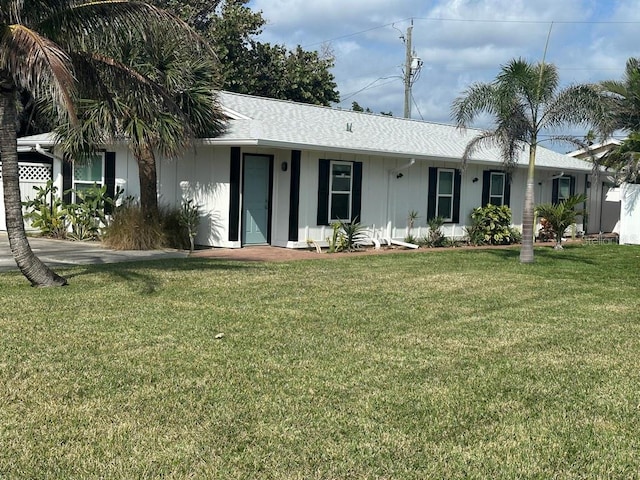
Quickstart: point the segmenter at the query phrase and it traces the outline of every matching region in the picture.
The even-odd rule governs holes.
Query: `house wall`
[[[323,242],[331,235],[331,227],[316,225],[318,178],[318,163],[321,158],[343,161],[363,162],[361,223],[369,226],[373,235],[380,238],[389,237],[401,240],[408,234],[408,213],[413,210],[417,211],[419,216],[411,233],[418,238],[427,233],[428,176],[430,167],[443,168],[460,168],[460,163],[434,159],[420,159],[410,166],[410,160],[406,159],[307,151],[302,153],[301,186],[298,243],[289,245],[300,247],[306,245],[306,239]],[[460,222],[456,224],[445,224],[443,230],[446,236],[461,238],[465,235],[464,226],[470,222],[471,211],[482,204],[482,179],[484,170],[499,170],[499,165],[470,164],[462,174],[460,206]],[[510,203],[514,226],[521,228],[526,180],[526,168],[520,168],[512,173],[511,199]],[[551,202],[553,179],[559,171],[540,169],[536,172],[535,204]],[[587,177],[583,172],[568,172],[564,173],[575,177],[575,193],[584,193]],[[583,226],[580,219],[576,231],[583,231]]]
[[[360,222],[369,227],[373,236],[380,238],[390,237],[402,240],[407,234],[408,213],[413,210],[419,213],[412,234],[418,238],[427,233],[427,208],[430,167],[460,169],[460,162],[432,158],[419,159],[412,163],[411,159],[317,151],[302,151],[300,157],[300,185],[298,227],[291,240],[289,236],[291,168],[292,150],[243,146],[240,150],[240,159],[246,154],[270,155],[273,159],[274,166],[272,179],[270,241],[272,245],[285,247],[307,247],[307,240],[324,241],[331,235],[331,227],[317,225],[319,159],[362,162],[362,205]],[[241,218],[229,219],[231,200],[231,146],[208,146],[190,148],[177,160],[158,158],[159,204],[177,208],[183,199],[193,199],[201,208],[202,216],[196,243],[216,247],[239,248],[242,240],[229,240],[230,221],[240,226]],[[460,194],[460,223],[446,224],[443,229],[446,236],[460,238],[464,236],[464,226],[469,222],[472,209],[481,205],[484,170],[499,170],[499,164],[470,164],[462,174]],[[125,144],[107,149],[116,153],[116,184],[124,189],[124,196],[139,197],[138,165]],[[526,174],[526,169],[520,168],[512,173],[511,204],[514,225],[521,228]],[[553,178],[559,171],[540,168],[536,172],[535,203],[551,202]],[[588,176],[583,172],[564,172],[576,177],[576,193],[584,193]],[[60,162],[53,162],[53,179],[62,191],[62,171]],[[240,205],[242,205],[242,188],[240,188]]]

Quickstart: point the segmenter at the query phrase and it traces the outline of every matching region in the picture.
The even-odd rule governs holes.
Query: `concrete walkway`
[[[46,264],[53,267],[64,266],[126,262],[172,258],[184,258],[188,256],[188,252],[175,250],[129,251],[117,251],[106,248],[98,242],[76,242],[34,237],[30,237],[29,242],[34,253]],[[5,232],[0,232],[0,271],[18,270],[16,264],[11,253],[7,236]]]

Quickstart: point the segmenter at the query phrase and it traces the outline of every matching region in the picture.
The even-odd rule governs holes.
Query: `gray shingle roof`
[[[467,144],[480,131],[471,129],[465,131],[459,130],[455,126],[358,112],[225,92],[221,92],[219,98],[227,113],[232,117],[228,131],[215,142],[230,142],[327,151],[337,151],[422,159],[433,158],[459,161]],[[540,147],[537,151],[536,165],[541,167],[588,171],[592,168],[590,163]],[[498,150],[487,149],[479,152],[473,157],[472,162],[501,164]],[[528,165],[528,150],[524,150],[518,163],[522,165]]]

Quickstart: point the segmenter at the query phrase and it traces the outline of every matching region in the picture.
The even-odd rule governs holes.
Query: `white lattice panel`
[[[19,164],[19,180],[29,182],[45,182],[52,178],[51,173],[52,168],[50,165],[42,164]],[[2,168],[0,165],[0,180],[2,177]]]

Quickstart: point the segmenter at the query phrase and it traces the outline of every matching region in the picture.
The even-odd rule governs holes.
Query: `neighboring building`
[[[511,206],[514,226],[521,227],[528,152],[523,151],[517,167],[510,176],[503,170],[498,150],[481,151],[471,161],[463,173],[460,160],[466,145],[479,131],[473,130],[462,131],[453,126],[221,92],[220,101],[229,120],[228,129],[221,137],[203,140],[176,160],[161,159],[157,162],[160,203],[176,205],[184,198],[191,198],[202,207],[203,216],[197,239],[197,244],[232,248],[260,244],[293,248],[307,247],[307,239],[322,243],[330,235],[332,222],[339,220],[357,220],[369,226],[371,236],[403,240],[407,233],[407,218],[410,211],[418,211],[419,217],[412,232],[415,237],[426,234],[426,219],[438,215],[446,219],[445,232],[446,236],[462,237],[472,209],[487,203],[504,204]],[[20,138],[21,155],[38,155],[39,160],[51,166],[51,174],[60,191],[94,182],[106,184],[111,192],[118,184],[129,196],[139,194],[137,165],[126,144],[109,145],[91,162],[82,166],[61,163],[51,136]],[[591,194],[591,163],[539,147],[536,162],[536,203],[557,201],[574,193]],[[601,208],[599,198],[591,198],[591,211]]]
[[[615,178],[603,170],[598,176],[592,175],[591,188],[591,194],[588,202],[587,209],[589,213],[587,231],[589,233],[619,233],[620,221],[620,205],[619,186],[615,184]],[[586,149],[581,149],[568,153],[569,156],[589,161],[592,159],[598,160],[613,148],[620,145],[622,141],[614,139],[610,139],[604,142],[591,145]]]

